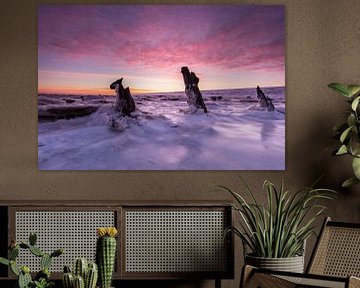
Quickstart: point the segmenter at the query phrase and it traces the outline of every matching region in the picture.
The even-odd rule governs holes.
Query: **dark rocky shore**
[[[113,103],[114,97],[109,96],[95,95],[61,95],[39,94],[38,105],[38,121],[55,121],[61,119],[69,119],[78,117],[87,116],[95,112],[104,105]]]

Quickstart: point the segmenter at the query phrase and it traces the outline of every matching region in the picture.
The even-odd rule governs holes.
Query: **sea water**
[[[38,152],[38,166],[40,170],[285,170],[285,87],[261,88],[267,96],[271,98],[276,109],[273,113],[259,108],[255,88],[202,91],[204,101],[209,111],[207,115],[201,110],[191,114],[183,92],[155,93],[135,95],[134,99],[137,105],[137,111],[133,113],[133,117],[126,117],[122,119],[123,127],[119,130],[110,129],[108,124],[110,115],[114,114],[113,109],[115,96],[39,95]],[[52,121],[43,121],[41,115],[57,110],[82,107],[92,107],[97,111],[86,116]]]

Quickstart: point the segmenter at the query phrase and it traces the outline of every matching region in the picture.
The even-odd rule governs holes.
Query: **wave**
[[[115,97],[111,96],[93,95],[95,96],[75,95],[45,95],[41,94],[38,99],[38,117],[39,121],[54,121],[60,119],[67,119],[90,115],[95,112],[100,108],[110,106],[115,102]],[[257,101],[256,89],[229,89],[225,90],[206,90],[202,92],[204,100],[209,108],[214,114],[219,113],[246,113],[246,110],[256,108]],[[138,107],[144,111],[150,113],[156,113],[160,115],[170,114],[174,111],[183,110],[187,108],[186,98],[183,92],[170,92],[166,93],[144,94],[134,96]],[[273,103],[278,110],[285,113],[285,87],[271,87],[262,89],[272,99]]]
[[[180,92],[139,95],[134,97],[137,104],[137,110],[129,117],[124,117],[114,112],[114,96],[86,96],[64,95],[59,96],[39,95],[38,156],[39,169],[44,170],[283,170],[285,166],[285,102],[284,87],[263,89],[272,98],[277,111],[270,112],[259,108],[254,90],[247,89],[217,90],[203,92],[204,97],[209,113],[205,114],[200,110],[193,112],[187,104],[184,93]]]

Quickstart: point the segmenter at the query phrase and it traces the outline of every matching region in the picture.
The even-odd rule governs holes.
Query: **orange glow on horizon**
[[[98,94],[105,95],[115,95],[115,91],[108,88],[93,88],[87,89],[71,87],[70,88],[56,87],[39,87],[38,90],[38,94],[60,94],[65,95],[69,94],[76,95],[100,95]],[[143,89],[133,88],[129,90],[131,91],[131,93],[135,95],[137,94],[150,93],[160,92],[161,91],[156,91],[149,89]]]

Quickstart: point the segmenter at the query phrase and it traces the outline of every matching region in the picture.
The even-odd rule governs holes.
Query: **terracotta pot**
[[[304,256],[298,256],[286,258],[269,258],[257,257],[249,255],[246,255],[245,259],[245,263],[252,266],[260,268],[278,271],[282,271],[302,273],[304,272]]]

